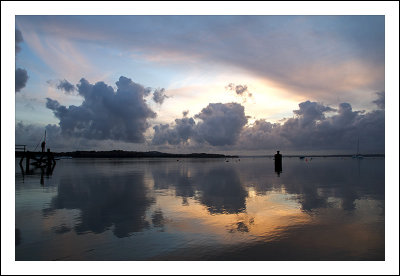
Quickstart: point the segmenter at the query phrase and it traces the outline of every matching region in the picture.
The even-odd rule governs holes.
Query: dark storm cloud
[[[248,90],[248,89],[247,85],[236,85],[233,83],[229,83],[225,88],[230,91],[234,91],[237,95],[244,97],[249,96],[247,97],[252,97],[252,95]]]
[[[153,93],[153,98],[152,96],[153,101],[161,105],[164,101],[166,98],[170,98],[166,95],[165,94],[165,89],[163,88],[159,88],[161,89],[156,89]]]
[[[201,144],[205,142],[213,146],[233,145],[237,140],[241,130],[247,122],[247,118],[244,113],[244,108],[242,105],[235,103],[228,103],[224,104],[220,103],[211,103],[198,114],[194,118],[201,120],[196,124],[193,118],[189,118],[185,117],[181,119],[176,119],[174,126],[165,125],[161,124],[154,127],[155,133],[153,139],[153,144],[159,145],[167,143],[174,145],[186,142],[191,139]]]
[[[86,79],[82,78],[77,86],[78,90],[78,94],[84,98],[83,103],[79,106],[72,105],[68,107],[59,104],[57,101],[47,98],[47,102],[46,107],[52,110],[55,116],[60,120],[59,125],[63,135],[101,140],[110,139],[138,143],[144,142],[144,133],[150,125],[146,120],[157,116],[148,106],[144,98],[148,94],[148,90],[141,85],[133,82],[131,79],[121,76],[116,83],[117,87],[116,92],[112,87],[107,85],[103,82],[98,82],[94,85],[89,83]]]
[[[58,89],[62,90],[69,94],[75,91],[76,89],[76,87],[72,84],[66,80],[64,79],[65,80],[60,80],[57,86],[57,90]]]
[[[15,54],[19,53],[21,50],[20,46],[19,45],[23,40],[22,34],[20,30],[16,29],[15,32]]]
[[[385,109],[385,92],[383,91],[381,92],[377,92],[376,94],[378,95],[378,99],[372,102],[374,103],[381,109]]]
[[[26,70],[25,69],[17,68],[15,71],[15,92],[20,92],[21,89],[25,87],[29,77]]]

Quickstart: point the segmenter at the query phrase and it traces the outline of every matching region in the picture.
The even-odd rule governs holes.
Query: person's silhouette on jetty
[[[279,152],[281,151],[276,151],[278,152],[274,155],[275,165],[275,172],[276,172],[279,177],[282,170],[282,156]]]
[[[44,140],[41,144],[42,153],[43,152],[45,152],[45,144],[46,144]]]

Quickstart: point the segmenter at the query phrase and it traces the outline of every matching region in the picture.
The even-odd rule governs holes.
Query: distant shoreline
[[[181,154],[169,153],[165,153],[156,151],[142,152],[131,151],[115,150],[111,151],[85,151],[63,152],[53,152],[54,156],[66,156],[74,158],[261,158],[266,157],[270,158],[274,156],[272,155],[249,156],[243,155],[227,155],[221,154],[199,153]],[[283,157],[291,158],[295,157],[299,158],[300,157],[310,158],[321,157],[352,157],[352,154],[338,154],[320,155],[314,154],[312,155],[283,155]],[[364,157],[385,157],[385,154],[363,154]],[[15,154],[16,157],[22,157],[24,152],[16,151]]]
[[[351,157],[355,155],[353,154],[333,154],[321,155],[317,155],[313,154],[315,155],[282,155],[282,157],[293,158],[297,158],[301,157],[308,158],[313,157],[311,158],[320,157]],[[270,155],[254,156],[243,156],[245,155],[239,157],[244,158],[257,158],[270,157],[274,157],[274,155]],[[385,157],[385,154],[362,154],[363,157]]]
[[[54,156],[58,157],[61,156],[66,156],[74,158],[162,158],[223,158],[237,158],[240,156],[234,155],[213,154],[205,153],[198,153],[182,154],[166,153],[155,151],[143,152],[129,151],[115,150],[110,151],[85,151],[63,152],[52,152]],[[22,157],[25,152],[17,151],[15,153],[16,157]]]

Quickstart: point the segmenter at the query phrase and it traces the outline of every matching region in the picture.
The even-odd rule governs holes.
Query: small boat
[[[303,160],[305,157],[306,156],[300,156],[299,159]]]
[[[357,146],[357,153],[351,157],[354,159],[362,159],[365,157],[360,154],[359,153],[359,139],[358,137]]]

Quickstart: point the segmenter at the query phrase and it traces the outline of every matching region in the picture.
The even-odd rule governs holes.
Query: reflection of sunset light
[[[157,201],[159,205],[162,209],[166,217],[173,217],[174,219],[169,222],[167,229],[172,232],[199,233],[215,236],[222,242],[230,243],[232,235],[239,235],[241,240],[253,239],[255,237],[265,240],[270,240],[279,237],[282,231],[286,228],[290,226],[309,223],[311,219],[309,216],[301,211],[297,203],[289,202],[276,198],[280,196],[276,194],[268,194],[260,196],[253,190],[249,190],[246,202],[246,212],[235,214],[210,214],[206,206],[200,205],[196,200],[189,198],[186,206],[181,206],[181,200],[176,197],[171,196],[159,197]],[[248,235],[241,235],[244,231]]]

